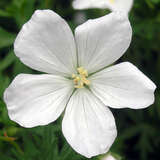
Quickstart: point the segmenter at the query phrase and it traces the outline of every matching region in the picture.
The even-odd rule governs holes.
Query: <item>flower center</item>
[[[77,68],[78,73],[76,74],[72,74],[73,81],[75,85],[73,86],[76,88],[84,88],[85,85],[90,85],[90,81],[88,79],[87,81],[88,74],[87,70],[86,70],[82,67],[78,67],[80,68]]]
[[[114,3],[116,1],[114,0],[109,0],[110,3]]]

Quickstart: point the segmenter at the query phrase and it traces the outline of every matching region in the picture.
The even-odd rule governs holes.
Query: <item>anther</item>
[[[109,0],[110,3],[114,3],[116,1],[114,0]]]
[[[72,74],[73,81],[75,85],[74,87],[77,88],[84,88],[84,85],[88,85],[91,83],[89,82],[91,81],[87,80],[88,74],[87,70],[86,70],[82,67],[81,67],[77,68],[77,70],[78,74]]]

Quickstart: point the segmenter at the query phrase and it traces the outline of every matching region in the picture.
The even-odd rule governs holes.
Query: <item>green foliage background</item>
[[[0,160],[83,160],[87,159],[78,154],[68,145],[61,132],[61,123],[62,117],[60,118],[54,123],[47,126],[30,129],[26,129],[19,126],[10,120],[9,120],[6,107],[3,101],[3,94],[4,90],[10,83],[15,76],[20,73],[34,73],[36,72],[22,64],[13,52],[13,42],[22,25],[28,20],[36,9],[43,9],[48,8],[55,11],[68,21],[69,24],[73,30],[77,25],[77,21],[75,18],[78,13],[84,13],[87,19],[100,17],[108,13],[110,11],[104,10],[93,9],[81,11],[72,10],[71,1],[67,0],[0,0]],[[129,16],[133,29],[133,37],[131,45],[127,52],[119,61],[129,61],[136,65],[136,66],[155,82],[157,86],[155,104],[146,109],[140,110],[123,109],[119,110],[112,110],[116,120],[118,131],[118,136],[110,151],[114,153],[118,156],[118,159],[135,160],[160,160],[160,154],[160,93],[159,87],[160,77],[160,0],[134,0],[134,6]],[[94,160],[99,159],[99,157],[95,157],[91,159]],[[14,141],[10,137],[17,138]],[[9,137],[4,136],[6,132]]]

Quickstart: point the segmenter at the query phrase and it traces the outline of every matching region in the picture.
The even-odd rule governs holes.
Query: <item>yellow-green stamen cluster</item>
[[[114,0],[109,0],[110,3],[114,3],[116,1]]]
[[[88,79],[87,81],[88,74],[87,69],[86,71],[83,67],[79,67],[78,69],[77,67],[78,74],[72,74],[72,76],[75,86],[73,87],[78,88],[84,88],[85,85],[90,85],[90,81]]]

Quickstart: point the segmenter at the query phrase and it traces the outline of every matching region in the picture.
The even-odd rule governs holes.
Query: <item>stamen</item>
[[[73,81],[75,85],[74,87],[77,88],[84,88],[85,85],[90,85],[90,81],[88,79],[87,81],[88,74],[87,69],[86,71],[83,67],[79,67],[78,69],[77,67],[78,74],[72,74]]]
[[[116,1],[114,0],[109,0],[110,3],[114,3]]]

